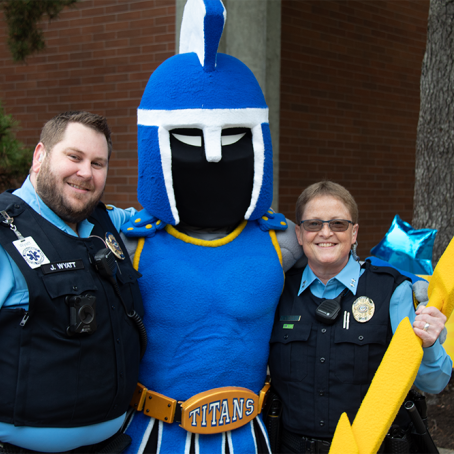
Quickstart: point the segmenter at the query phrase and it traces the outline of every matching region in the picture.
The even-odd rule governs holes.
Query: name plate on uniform
[[[246,424],[257,416],[259,409],[259,396],[246,388],[236,387],[224,387],[207,391],[196,395],[181,404],[182,409],[181,422],[180,426],[189,432],[203,434],[211,434],[223,432],[236,429]]]
[[[42,266],[41,267],[43,274],[50,274],[58,272],[71,271],[73,270],[84,269],[84,265],[81,259],[70,261],[63,261],[50,263]]]
[[[280,321],[300,321],[301,319],[301,315],[289,315],[285,316],[280,316]]]

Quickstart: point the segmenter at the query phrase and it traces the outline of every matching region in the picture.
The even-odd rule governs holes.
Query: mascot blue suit
[[[259,395],[265,384],[270,337],[275,311],[284,283],[283,269],[288,269],[302,252],[295,240],[285,240],[289,221],[269,208],[272,201],[272,150],[267,105],[258,83],[250,70],[236,58],[216,52],[227,15],[221,0],[189,0],[185,8],[181,31],[180,53],[164,62],[150,77],[138,110],[138,142],[139,164],[138,198],[144,209],[121,228],[126,237],[139,239],[133,262],[142,275],[140,286],[145,308],[145,323],[149,338],[148,349],[142,361],[140,380],[134,403],[137,409],[127,431],[132,437],[131,453],[154,452],[168,454],[196,452],[201,454],[270,452],[260,412],[262,401]]]

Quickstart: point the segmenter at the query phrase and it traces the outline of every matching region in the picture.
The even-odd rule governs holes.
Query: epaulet
[[[259,226],[262,231],[277,230],[287,230],[288,226],[285,216],[283,214],[274,212],[274,211],[271,207],[262,217],[257,220]]]
[[[107,205],[101,201],[99,202],[98,203],[97,207],[102,209],[105,210],[111,210],[114,208],[110,205]]]
[[[127,223],[123,224],[121,228],[121,232],[125,234],[126,237],[150,237],[154,236],[157,230],[164,228],[166,224],[154,216],[150,214],[144,209],[132,216]]]

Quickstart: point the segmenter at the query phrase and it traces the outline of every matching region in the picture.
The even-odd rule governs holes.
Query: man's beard
[[[103,192],[101,192],[98,198],[90,201],[81,209],[77,210],[71,206],[71,204],[66,201],[64,195],[57,189],[57,178],[52,172],[47,161],[45,161],[41,166],[40,171],[37,176],[36,183],[36,189],[37,193],[46,205],[61,218],[64,222],[77,224],[87,218],[94,210],[98,203],[102,199]],[[64,180],[62,184],[66,184]]]

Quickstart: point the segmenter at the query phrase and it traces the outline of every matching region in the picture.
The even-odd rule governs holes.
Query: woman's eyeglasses
[[[334,232],[344,232],[349,228],[349,224],[353,224],[353,222],[348,220],[336,219],[328,221],[324,221],[315,219],[309,220],[302,220],[300,223],[306,231],[313,232],[317,232],[323,229],[323,223],[328,223],[330,229]]]

